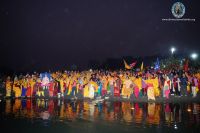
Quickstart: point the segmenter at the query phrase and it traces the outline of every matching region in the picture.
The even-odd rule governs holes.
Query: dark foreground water
[[[52,132],[61,133],[119,133],[124,132],[122,133],[131,132],[131,133],[154,132],[152,133],[158,132],[162,133],[165,132],[169,133],[174,132],[182,132],[180,133],[189,132],[200,132],[200,103],[144,103],[122,102],[113,102],[105,101],[102,103],[95,104],[89,101],[74,101],[50,100],[37,100],[23,99],[25,100],[17,99],[8,99],[0,102],[0,128],[1,132],[16,133],[54,133]]]

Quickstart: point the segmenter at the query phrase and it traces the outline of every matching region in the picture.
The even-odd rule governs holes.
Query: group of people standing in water
[[[200,73],[195,73],[185,72],[181,70],[160,71],[148,70],[142,72],[128,71],[123,70],[115,71],[106,71],[91,70],[87,71],[70,71],[46,73],[37,73],[22,75],[16,75],[12,78],[8,76],[5,80],[5,97],[10,97],[21,98],[25,97],[29,98],[40,97],[46,97],[51,98],[55,97],[60,98],[85,98],[94,99],[98,97],[119,97],[127,99],[133,98],[141,98],[147,96],[149,100],[155,100],[156,97],[163,97],[169,99],[171,95],[178,97],[185,96],[189,96],[196,97],[198,93],[200,86]]]

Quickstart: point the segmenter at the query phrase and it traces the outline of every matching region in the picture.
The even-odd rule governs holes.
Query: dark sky
[[[199,0],[184,0],[180,1],[186,6],[186,12],[183,18],[197,19],[195,22],[163,22],[161,18],[174,18],[171,12],[171,8],[175,0],[0,0],[0,66],[6,66],[18,70],[29,68],[35,69],[38,67],[47,66],[56,67],[69,66],[72,64],[76,64],[85,67],[90,59],[103,60],[107,58],[117,58],[128,55],[133,56],[146,56],[161,53],[166,53],[169,51],[169,47],[173,46],[177,47],[180,51],[191,51],[200,49],[200,24],[199,20],[200,14],[200,4]]]

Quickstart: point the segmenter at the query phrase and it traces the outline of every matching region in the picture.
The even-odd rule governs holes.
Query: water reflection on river
[[[0,116],[1,120],[0,121],[1,127],[8,128],[10,127],[14,130],[18,131],[18,128],[24,128],[23,125],[29,127],[28,132],[34,131],[31,128],[35,131],[40,132],[40,127],[52,127],[45,130],[52,133],[54,129],[60,128],[61,132],[67,130],[70,132],[79,132],[77,131],[86,132],[132,132],[136,131],[149,132],[192,132],[198,132],[200,124],[200,103],[144,103],[122,102],[114,102],[106,101],[102,103],[95,104],[89,101],[75,101],[53,100],[46,100],[16,99],[14,100],[8,99],[0,102],[1,109]],[[27,121],[25,125],[23,121]],[[17,128],[15,129],[11,127]]]

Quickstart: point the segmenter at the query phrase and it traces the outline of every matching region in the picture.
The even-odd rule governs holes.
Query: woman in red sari
[[[114,96],[120,97],[120,92],[121,82],[119,78],[115,77],[114,84]]]
[[[27,86],[27,90],[26,95],[28,98],[32,97],[33,92],[33,88],[35,84],[35,83],[32,77],[29,76],[28,79]]]
[[[49,97],[53,97],[54,95],[54,83],[55,82],[51,81],[49,87]]]

